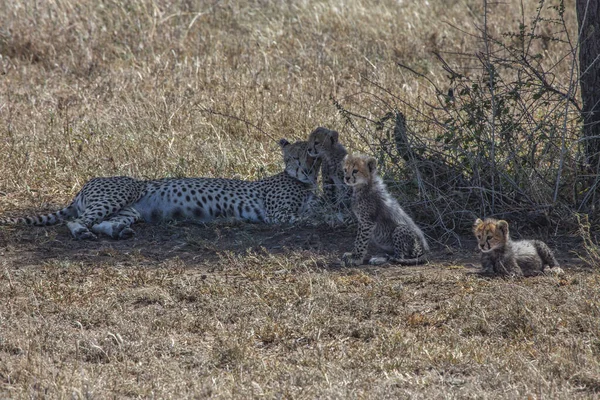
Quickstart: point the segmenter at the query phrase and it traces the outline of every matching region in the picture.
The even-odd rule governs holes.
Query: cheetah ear
[[[482,219],[478,218],[477,218],[473,225],[472,229],[475,234],[476,234],[479,227],[484,223]]]
[[[497,222],[497,226],[503,234],[504,236],[508,236],[509,230],[508,222],[504,220],[501,220]]]
[[[331,141],[331,145],[333,145],[339,142],[339,134],[337,131],[333,130],[329,130],[328,135]]]
[[[282,149],[289,145],[290,145],[290,143],[287,139],[283,138],[281,139],[280,139],[278,143]]]
[[[346,154],[342,160],[341,163],[342,167],[345,168],[350,159],[350,154]]]
[[[376,159],[372,157],[368,157],[367,160],[367,166],[369,170],[369,172],[372,176],[376,171],[377,167],[377,163]]]

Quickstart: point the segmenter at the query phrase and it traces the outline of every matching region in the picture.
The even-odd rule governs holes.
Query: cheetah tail
[[[429,259],[427,254],[425,254],[418,257],[407,259],[409,258],[397,259],[392,257],[388,260],[392,263],[400,265],[415,265],[427,263]]]
[[[0,219],[0,225],[25,225],[44,226],[53,225],[58,223],[65,219],[76,215],[75,204],[70,205],[53,213],[15,218],[8,218]]]

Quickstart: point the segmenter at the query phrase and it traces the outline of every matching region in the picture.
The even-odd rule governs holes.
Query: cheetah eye
[[[357,171],[359,170],[355,169],[353,170],[353,174],[355,174],[359,172]]]

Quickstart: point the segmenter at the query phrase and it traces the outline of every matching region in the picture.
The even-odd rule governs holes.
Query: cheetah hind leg
[[[85,224],[83,220],[78,219],[71,221],[67,222],[67,226],[71,233],[74,238],[78,240],[93,240],[97,239],[96,235],[91,232]]]
[[[108,219],[92,226],[91,230],[97,234],[103,234],[115,239],[127,239],[132,237],[135,233],[130,226],[141,219],[140,213],[134,207],[126,207],[115,214]]]
[[[394,256],[376,257],[372,257],[368,263],[372,265],[381,265],[389,262],[391,263],[403,265],[414,265],[426,262],[425,253],[419,238],[410,228],[404,225],[400,225],[394,230],[393,234]]]
[[[106,219],[111,213],[108,208],[101,202],[97,202],[88,205],[85,210],[81,213],[77,219],[67,222],[67,226],[76,240],[93,240],[98,239],[96,235],[90,231],[90,227]]]
[[[98,221],[100,221],[107,217],[110,213],[99,203],[92,203],[86,207],[86,209],[75,220],[67,222],[67,226],[74,238],[78,240],[93,240],[97,239],[96,235],[89,230],[89,227]]]

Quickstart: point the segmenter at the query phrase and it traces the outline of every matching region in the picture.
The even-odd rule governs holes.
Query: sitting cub
[[[358,219],[358,231],[353,252],[343,254],[342,263],[347,266],[363,264],[369,243],[373,243],[389,255],[385,257],[374,257],[369,260],[370,264],[375,265],[382,264],[388,261],[406,265],[424,262],[429,246],[421,230],[405,212],[398,203],[389,193],[385,185],[377,173],[375,158],[359,155],[347,155],[344,160],[344,182],[353,189],[352,202],[352,209]]]
[[[484,220],[478,219],[474,222],[473,231],[478,241],[478,246],[482,252],[481,259],[484,274],[493,274],[523,276],[531,276],[549,272],[560,274],[562,271],[551,250],[544,242],[537,240],[526,240],[514,241],[510,239],[507,221],[488,218]]]
[[[345,205],[349,205],[350,191],[344,183],[343,161],[347,153],[346,149],[339,141],[339,134],[337,131],[328,129],[323,127],[319,127],[310,133],[308,140],[308,152],[310,156],[320,158],[322,161],[321,170],[323,191],[325,199],[332,205],[339,207]]]

